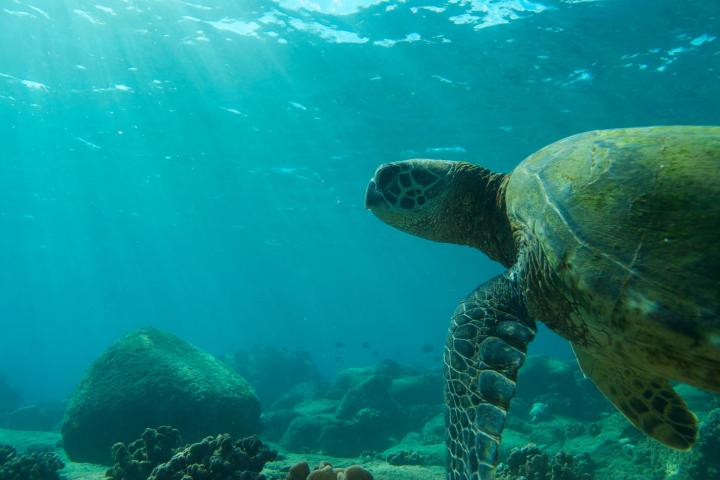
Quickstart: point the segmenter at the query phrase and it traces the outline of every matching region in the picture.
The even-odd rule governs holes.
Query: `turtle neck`
[[[451,194],[446,203],[446,218],[451,220],[447,226],[453,242],[477,248],[506,267],[512,266],[516,262],[517,252],[510,223],[508,219],[505,198],[506,186],[510,174],[498,174],[484,168],[467,163],[459,163],[452,175]]]

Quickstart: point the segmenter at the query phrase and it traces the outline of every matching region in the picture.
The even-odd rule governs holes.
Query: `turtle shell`
[[[669,126],[595,131],[570,137],[547,146],[528,157],[513,171],[508,182],[506,199],[510,220],[539,250],[549,271],[553,272],[585,311],[600,318],[596,326],[612,336],[632,322],[645,321],[648,327],[641,330],[651,344],[656,330],[679,333],[698,342],[716,345],[716,359],[720,360],[720,127]]]

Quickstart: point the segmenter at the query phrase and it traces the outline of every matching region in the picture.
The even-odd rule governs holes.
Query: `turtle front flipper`
[[[696,417],[688,408],[685,402],[673,389],[668,380],[651,376],[626,366],[616,366],[605,363],[574,345],[574,349],[581,369],[595,384],[610,402],[635,426],[640,430],[664,444],[675,449],[685,450],[691,448],[696,440],[698,432],[698,422]]]
[[[447,411],[448,480],[491,480],[497,460],[501,434],[511,399],[515,393],[517,372],[525,360],[527,345],[534,337],[536,331],[534,321],[529,319],[525,305],[510,273],[496,278],[479,287],[459,304],[453,315],[444,352],[445,396]]]

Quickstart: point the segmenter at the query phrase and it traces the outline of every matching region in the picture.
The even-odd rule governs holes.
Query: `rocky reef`
[[[282,409],[269,412],[263,417],[268,425],[268,439],[278,441],[285,448],[292,451],[313,451],[338,456],[356,456],[364,452],[382,451],[396,443],[408,433],[421,429],[427,421],[442,411],[442,384],[439,372],[424,372],[408,368],[391,361],[386,361],[372,367],[350,369],[341,371],[330,386],[297,397],[295,402],[285,401]]]
[[[173,455],[169,461],[154,468],[148,480],[224,480],[228,479],[241,480],[265,480],[265,476],[260,473],[267,462],[275,460],[278,452],[270,449],[256,437],[249,437],[235,441],[227,434],[222,434],[215,437],[209,437],[197,443],[191,444]]]
[[[445,476],[445,432],[442,377],[439,371],[419,369],[386,360],[372,366],[342,370],[332,381],[318,381],[312,373],[293,379],[282,379],[288,390],[265,395],[273,399],[262,415],[264,438],[282,451],[277,460],[274,452],[254,437],[216,434],[225,431],[222,424],[203,438],[184,438],[186,433],[167,426],[149,429],[111,448],[114,465],[105,476],[117,480],[263,479],[282,480],[365,480],[372,478],[399,480],[442,480]],[[720,396],[682,385],[675,386],[701,420],[700,438],[691,452],[671,451],[638,431],[600,395],[594,385],[583,377],[575,362],[542,357],[529,357],[526,370],[521,371],[517,396],[511,405],[501,447],[498,480],[708,480],[720,477]],[[21,453],[48,453],[42,450],[28,450],[43,437],[52,452],[58,435],[0,429],[0,443],[13,444]],[[265,360],[275,368],[292,369],[284,360],[279,363],[263,354],[252,359],[254,369],[262,370]],[[89,467],[69,461],[67,478],[87,478],[72,471]],[[302,365],[299,372],[314,372],[314,366]],[[20,440],[31,433],[36,436],[33,442]],[[292,352],[287,358],[307,358]],[[202,414],[213,418],[209,410],[198,410]],[[191,380],[197,377],[190,364]],[[277,380],[273,373],[265,381]],[[127,414],[139,415],[141,409]]]
[[[574,359],[563,360],[546,357],[529,357],[527,371],[521,371],[517,396],[513,402],[504,433],[500,457],[503,464],[497,475],[502,480],[673,480],[705,480],[717,477],[714,452],[719,451],[718,413],[709,414],[707,409],[718,404],[718,396],[686,386],[677,386],[679,391],[703,421],[700,439],[692,453],[675,452],[660,445],[640,432],[612,407],[592,383],[583,376]],[[410,471],[418,478],[432,466],[442,467],[445,463],[442,382],[438,372],[424,372],[386,361],[372,367],[344,370],[326,387],[299,391],[279,409],[267,411],[263,418],[272,426],[273,436],[286,451],[350,456],[368,466],[368,459]],[[279,398],[275,405],[283,404]]]
[[[145,430],[141,438],[128,445],[117,443],[112,447],[112,454],[115,465],[106,473],[106,477],[115,480],[265,480],[264,476],[260,473],[266,463],[277,459],[277,453],[254,436],[235,440],[227,434],[206,437],[201,441],[181,447],[180,431],[168,426],[162,426],[155,429],[149,428]]]
[[[227,432],[235,436],[246,436],[260,432],[260,406],[252,388],[241,376],[219,360],[171,334],[150,328],[134,332],[106,350],[93,364],[69,401],[62,427],[64,446],[69,458],[75,461],[111,464],[110,449],[118,441],[128,443],[139,436],[147,425],[172,425],[180,429],[187,441],[194,441],[219,432]]]
[[[292,466],[289,470],[286,480],[373,480],[373,476],[369,471],[358,465],[354,465],[344,468],[334,468],[330,463],[322,462],[312,470],[307,462],[301,462]]]
[[[587,453],[574,455],[562,451],[552,455],[542,452],[536,445],[529,445],[520,448],[516,448],[511,451],[505,463],[500,465],[497,472],[497,480],[593,480],[594,465]]]
[[[445,434],[442,377],[440,371],[424,371],[389,361],[383,361],[371,367],[346,369],[338,373],[335,379],[327,385],[305,383],[296,385],[277,399],[263,414],[265,439],[277,442],[289,452],[318,452],[328,455],[355,457],[362,454],[379,456],[390,464],[400,466],[445,465]],[[543,357],[531,357],[519,383],[518,395],[514,401],[507,429],[509,439],[504,444],[502,454],[505,459],[511,448],[519,448],[530,442],[552,447],[553,454],[562,446],[562,442],[585,436],[591,438],[599,432],[602,420],[613,412],[612,407],[589,381],[585,379],[575,363]]]
[[[64,464],[56,454],[51,452],[38,452],[19,454],[12,446],[0,444],[0,479],[5,480],[58,480],[60,477],[58,471],[64,468]]]
[[[182,446],[182,439],[179,431],[171,426],[162,426],[155,428],[146,428],[140,438],[127,445],[121,442],[114,444],[111,450],[111,454],[114,466],[106,472],[106,477],[118,480],[146,480],[155,467],[170,460],[176,450]]]

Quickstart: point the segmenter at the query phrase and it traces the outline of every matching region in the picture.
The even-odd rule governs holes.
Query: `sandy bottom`
[[[380,460],[370,459],[339,458],[310,454],[299,454],[284,452],[279,449],[281,459],[267,465],[263,473],[271,480],[280,480],[285,478],[285,473],[290,466],[301,461],[306,461],[312,466],[324,461],[328,462],[337,467],[343,467],[355,464],[361,464],[367,469],[372,472],[376,480],[444,480],[444,467],[434,466],[394,466]],[[31,446],[52,446],[67,466],[60,473],[66,480],[96,480],[105,479],[105,473],[108,467],[94,464],[70,462],[61,446],[61,435],[57,432],[23,431],[0,429],[0,443],[11,445],[21,453]],[[274,449],[278,446],[270,444]]]

